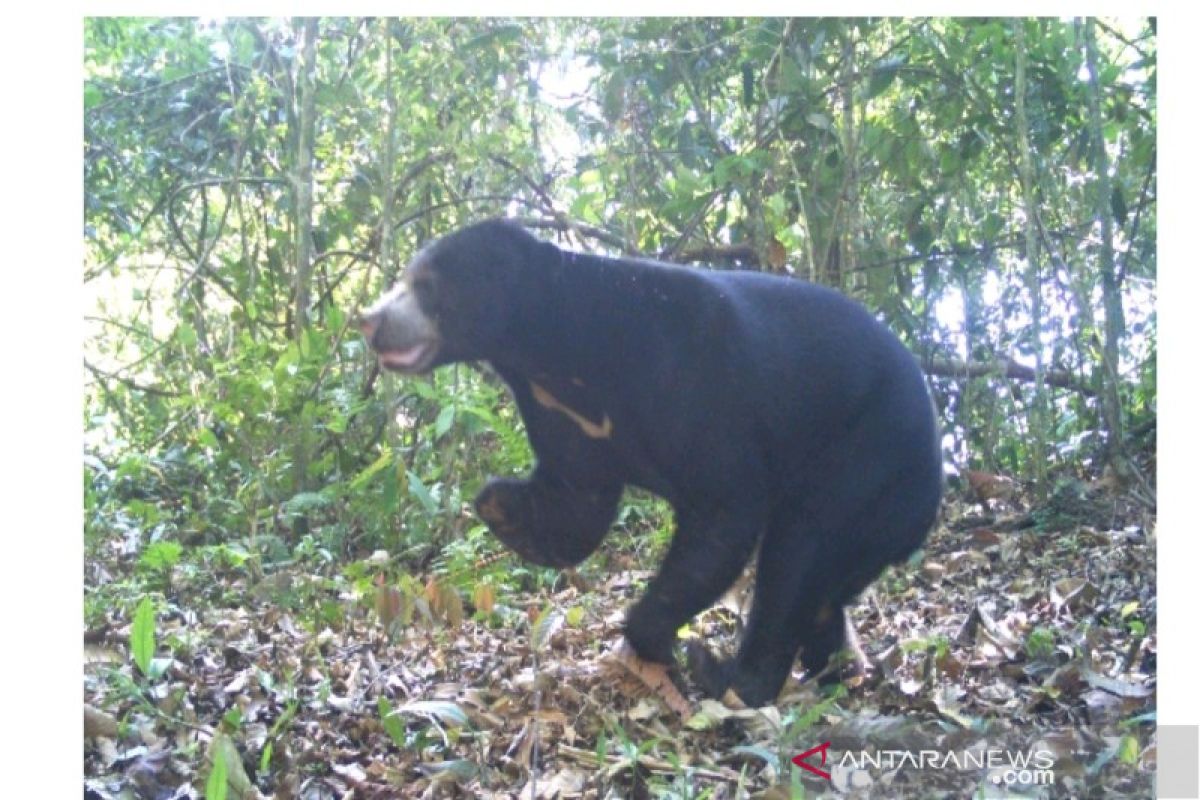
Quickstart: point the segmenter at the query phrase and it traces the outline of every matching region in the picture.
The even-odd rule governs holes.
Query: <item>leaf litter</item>
[[[451,588],[426,575],[406,593],[379,577],[362,596],[333,588],[329,577],[290,567],[286,577],[230,577],[215,603],[211,589],[178,582],[157,622],[161,676],[147,679],[131,657],[133,607],[84,635],[91,655],[85,659],[85,798],[203,798],[218,773],[229,797],[319,798],[458,797],[594,798],[672,796],[747,797],[851,797],[1072,796],[1145,797],[1152,793],[1156,753],[1156,579],[1153,519],[1123,508],[1108,514],[1108,525],[1030,526],[1032,514],[1003,512],[962,499],[950,503],[919,560],[887,572],[850,611],[872,668],[866,679],[823,692],[796,671],[774,707],[736,710],[702,697],[673,670],[660,672],[622,650],[620,619],[651,571],[596,567],[591,591],[571,579],[537,595]],[[1050,754],[1053,783],[1029,769],[1024,776],[985,769],[863,763],[853,753],[969,754],[981,748]],[[729,651],[735,645],[750,582],[685,630]],[[791,758],[829,741],[829,780],[792,765]],[[308,587],[307,604],[286,603],[283,588]],[[106,564],[98,574],[119,575],[121,564]],[[315,614],[317,605],[340,613]]]

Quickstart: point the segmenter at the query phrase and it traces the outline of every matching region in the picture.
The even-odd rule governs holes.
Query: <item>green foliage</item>
[[[1036,627],[1029,632],[1026,638],[1025,649],[1027,656],[1032,660],[1047,660],[1051,658],[1055,648],[1055,636],[1053,631],[1044,627]]]
[[[418,750],[439,745],[449,751],[453,742],[457,741],[462,728],[469,726],[469,719],[464,709],[457,704],[449,701],[411,701],[394,709],[384,696],[380,696],[377,706],[383,726],[397,746]],[[409,720],[415,722],[410,728]]]
[[[547,605],[539,613],[533,624],[531,642],[533,649],[537,651],[545,649],[553,635],[561,628],[565,621],[565,616],[562,610],[552,605]]]
[[[139,564],[143,569],[157,577],[161,586],[167,585],[171,571],[179,562],[182,556],[183,548],[179,543],[171,541],[159,541],[151,544],[141,554]]]
[[[146,596],[137,607],[130,631],[130,649],[136,664],[143,675],[147,677],[155,677],[152,673],[153,662],[156,649],[156,641],[155,632],[156,626],[154,601]]]
[[[381,722],[385,731],[396,745],[402,747],[406,745],[406,726],[402,717],[394,712],[390,703],[385,696],[380,695],[377,702],[377,707]]]
[[[231,795],[236,798],[253,796],[255,789],[243,766],[237,746],[226,732],[219,730],[213,735],[208,748],[208,758],[211,768],[205,782],[205,799],[224,798]]]
[[[321,566],[384,549],[418,571],[431,566],[460,590],[481,579],[499,590],[554,580],[553,573],[506,561],[478,566],[499,550],[465,508],[488,476],[524,473],[532,458],[512,402],[497,377],[462,366],[419,379],[380,375],[351,321],[426,240],[468,222],[496,214],[538,218],[572,246],[796,274],[859,296],[928,360],[1042,362],[1091,390],[1105,382],[1103,292],[1094,222],[1100,207],[1112,214],[1123,316],[1115,381],[1137,449],[1152,452],[1156,394],[1156,41],[1149,21],[1106,21],[1097,26],[1102,143],[1091,132],[1082,42],[1075,21],[1057,19],[460,19],[320,20],[318,33],[313,160],[317,202],[310,220],[297,218],[298,32],[291,20],[94,18],[85,21],[84,104],[86,341],[84,504],[88,560],[136,564],[132,582],[98,587],[87,598],[89,620],[145,588],[163,591],[198,570],[230,570],[246,577],[290,559]],[[1048,429],[1030,431],[1030,387],[996,372],[967,379],[942,369],[931,380],[956,463],[1021,474],[1029,469],[1032,436],[1050,437],[1054,464],[1070,471],[1092,468],[1107,449],[1096,393],[1051,388]],[[1022,26],[1028,72],[1027,106],[1040,220],[1043,330],[1032,331],[1012,94],[1016,24]],[[660,551],[670,534],[663,504],[633,494],[612,546]],[[297,230],[310,230],[313,249],[306,327],[297,328]],[[320,587],[292,587],[280,596],[331,617]],[[1095,174],[1098,146],[1107,152],[1112,191],[1102,199]]]
[[[228,774],[225,751],[221,748],[214,752],[212,760],[212,767],[205,785],[205,800],[225,800],[228,793]]]
[[[287,730],[299,710],[299,704],[292,699],[287,705],[284,711],[272,725],[268,735],[268,739],[263,748],[259,763],[259,772],[265,774],[269,772],[274,749],[275,742],[280,736],[282,732]]]

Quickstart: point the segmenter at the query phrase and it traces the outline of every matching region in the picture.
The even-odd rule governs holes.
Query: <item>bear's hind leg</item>
[[[789,675],[812,618],[830,579],[827,567],[819,556],[818,538],[794,521],[774,524],[765,537],[759,554],[751,609],[736,656],[728,661],[710,655],[688,654],[698,682],[707,693],[721,699],[726,689],[732,689],[741,702],[749,706],[760,706],[774,701]]]

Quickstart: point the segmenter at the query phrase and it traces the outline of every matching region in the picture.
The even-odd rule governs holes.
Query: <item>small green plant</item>
[[[1029,633],[1026,639],[1025,646],[1026,655],[1032,660],[1047,660],[1052,657],[1055,647],[1055,637],[1052,630],[1042,627],[1035,627]]]
[[[943,659],[949,654],[950,646],[949,638],[939,634],[928,637],[916,638],[900,643],[901,651],[905,653],[920,652],[930,653],[937,661]]]
[[[405,747],[407,735],[406,725],[402,717],[395,713],[391,704],[386,697],[380,695],[377,702],[377,707],[383,728],[396,746]]]
[[[385,731],[397,746],[419,749],[440,744],[442,749],[449,752],[460,737],[462,729],[469,726],[469,718],[465,710],[456,703],[440,700],[412,701],[394,709],[382,695],[377,705]],[[410,733],[404,718],[423,719],[430,724],[426,727],[417,727]]]
[[[274,744],[278,739],[280,732],[290,725],[298,710],[299,706],[297,701],[290,700],[284,711],[271,727],[260,758],[259,773],[267,773],[270,767]]]
[[[144,549],[139,559],[139,567],[150,575],[152,580],[163,588],[169,587],[172,570],[180,563],[183,553],[182,545],[174,541],[161,540],[151,544]]]
[[[213,754],[212,761],[212,768],[205,785],[205,800],[225,800],[228,792],[228,774],[224,750],[217,748]]]
[[[156,677],[151,674],[156,646],[156,625],[154,604],[150,597],[144,597],[137,607],[131,627],[130,642],[131,651],[135,662],[142,674],[147,677]]]

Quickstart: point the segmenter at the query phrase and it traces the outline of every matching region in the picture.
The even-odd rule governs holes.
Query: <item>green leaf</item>
[[[212,768],[205,785],[205,800],[225,800],[228,792],[228,776],[224,749],[215,747],[212,756]]]
[[[435,438],[439,439],[449,432],[454,423],[456,413],[456,409],[454,405],[447,405],[442,408],[435,423]]]
[[[144,597],[135,612],[130,634],[130,646],[136,664],[144,676],[150,677],[153,658],[156,647],[155,636],[155,613],[154,604],[150,597]]]
[[[401,462],[396,465],[397,468],[394,474],[389,473],[389,478],[384,481],[382,497],[382,510],[391,511],[399,510],[399,501],[400,495],[399,488],[404,475],[404,464]]]
[[[175,338],[183,348],[189,350],[193,348],[197,341],[197,336],[194,328],[189,324],[185,322],[181,322],[177,327],[175,331]]]
[[[348,418],[346,415],[334,412],[327,422],[326,427],[331,433],[342,434],[346,432],[348,425]]]
[[[578,180],[581,187],[600,186],[603,182],[603,177],[599,171],[595,169],[587,169],[580,173]]]
[[[819,112],[812,112],[806,115],[806,120],[813,126],[826,131],[833,132],[833,123],[827,115]]]
[[[331,331],[338,331],[344,326],[346,319],[345,314],[337,305],[333,305],[327,308],[326,313],[327,317],[326,322],[326,327]]]
[[[305,330],[303,339],[305,346],[304,351],[306,357],[314,360],[321,361],[327,357],[329,352],[329,336],[323,329],[315,327],[310,327]]]
[[[219,441],[213,431],[206,427],[202,427],[196,430],[196,438],[197,442],[201,447],[213,449],[218,449],[220,445]]]
[[[229,709],[222,717],[222,722],[228,731],[236,731],[240,729],[244,721],[242,712],[240,708],[235,706]]]
[[[745,755],[755,757],[761,760],[774,770],[778,770],[779,764],[779,755],[763,747],[755,745],[744,745],[732,748],[731,753],[741,755]]]
[[[103,100],[103,94],[99,88],[91,84],[85,84],[84,91],[84,105],[85,111],[90,109],[100,104]]]
[[[778,78],[780,91],[786,95],[798,95],[803,97],[809,84],[799,66],[793,59],[785,58],[780,61]]]
[[[864,99],[871,99],[879,95],[891,85],[897,76],[900,67],[904,64],[906,59],[903,55],[896,55],[878,62],[872,69],[866,90]]]
[[[222,731],[217,731],[212,737],[208,750],[208,759],[213,766],[205,786],[205,797],[209,799],[231,797],[241,799],[259,796],[245,771],[238,749],[229,735]]]
[[[988,212],[983,221],[981,228],[981,237],[984,242],[991,242],[998,238],[1003,228],[1004,222],[1004,218],[994,212]]]
[[[165,571],[171,569],[180,561],[183,548],[178,542],[170,541],[159,541],[151,544],[144,550],[139,559],[140,566],[155,571]]]
[[[1136,715],[1120,722],[1121,727],[1126,727],[1145,724],[1156,724],[1157,720],[1157,711],[1155,710]]]
[[[532,645],[535,650],[542,650],[550,639],[562,626],[565,620],[563,613],[557,606],[548,604],[543,609],[536,620],[533,627]]]
[[[1118,754],[1120,761],[1127,765],[1133,766],[1138,763],[1140,754],[1140,747],[1137,737],[1130,735],[1126,735],[1121,738]]]
[[[502,50],[504,45],[521,42],[523,31],[520,25],[513,23],[505,23],[476,36],[464,44],[459,52],[464,52],[468,50],[490,50],[494,44],[497,50]]]
[[[381,695],[378,699],[377,706],[381,721],[385,731],[397,746],[404,746],[406,742],[406,727],[400,715],[395,712],[387,699]]]
[[[625,109],[625,76],[619,71],[614,71],[603,89],[602,102],[602,108],[605,119],[610,123],[616,123],[622,116]]]
[[[464,709],[457,704],[449,701],[438,701],[415,701],[407,703],[397,709],[394,713],[409,716],[420,716],[437,720],[444,724],[459,727],[465,727],[468,723],[469,719]]]
[[[329,505],[331,500],[319,492],[304,492],[295,495],[282,503],[282,510],[289,515],[297,515],[304,514]]]
[[[350,491],[357,492],[378,473],[388,467],[393,461],[393,455],[390,447],[385,446],[380,456],[370,465],[363,470],[351,480],[349,487]]]
[[[265,744],[259,763],[259,772],[264,773],[268,772],[273,754],[273,741],[269,741]]]
[[[414,472],[408,470],[407,474],[409,487],[409,491],[419,502],[427,513],[434,514],[439,510],[438,502],[434,499],[426,486]]]

